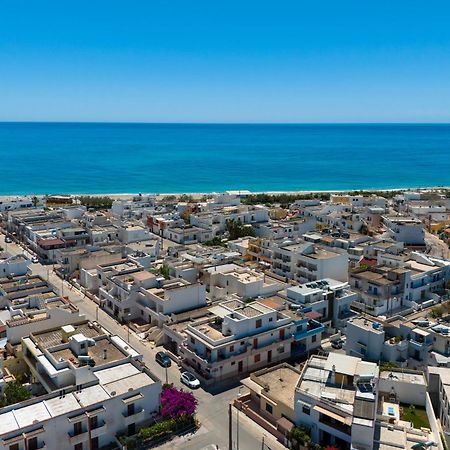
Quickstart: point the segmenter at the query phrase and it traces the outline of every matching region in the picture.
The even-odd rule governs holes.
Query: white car
[[[183,372],[180,377],[180,381],[187,386],[192,389],[196,389],[200,387],[200,382],[192,373],[188,372]]]
[[[35,256],[34,255],[31,259],[31,261],[34,265],[35,264],[39,262],[39,259]]]

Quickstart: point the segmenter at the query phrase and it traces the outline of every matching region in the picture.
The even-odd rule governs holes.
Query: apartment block
[[[257,302],[247,304],[236,300],[229,300],[211,308],[213,316],[190,323],[184,330],[185,340],[179,351],[182,358],[182,364],[194,370],[208,383],[219,382],[227,378],[254,371],[262,367],[285,360],[290,356],[295,328],[291,318],[283,313],[275,310]]]

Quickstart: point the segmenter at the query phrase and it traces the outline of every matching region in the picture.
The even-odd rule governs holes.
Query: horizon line
[[[420,122],[421,121],[411,122],[392,121],[384,122],[354,122],[350,121],[334,122],[330,121],[318,122],[319,121],[311,122],[225,122],[213,121],[209,122],[197,121],[153,121],[113,121],[91,120],[4,120],[0,120],[0,124],[97,124],[138,125],[288,125],[297,126],[302,125],[306,126],[315,125],[413,125],[450,125],[450,121],[446,122],[434,122],[430,121]]]

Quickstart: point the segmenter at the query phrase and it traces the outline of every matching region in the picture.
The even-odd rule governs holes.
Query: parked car
[[[162,351],[159,351],[155,356],[155,360],[163,367],[170,367],[171,365],[171,360],[168,354]]]
[[[5,243],[12,243],[12,239],[8,236],[6,236],[5,239]]]
[[[342,349],[343,345],[344,342],[341,340],[336,340],[331,342],[331,347],[335,349]]]
[[[34,265],[35,264],[39,262],[39,259],[35,256],[34,255],[31,259],[31,261]]]
[[[187,386],[192,389],[196,389],[200,387],[200,382],[192,373],[188,372],[183,372],[180,377],[180,381]]]

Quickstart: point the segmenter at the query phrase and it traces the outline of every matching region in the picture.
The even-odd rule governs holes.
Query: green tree
[[[192,203],[193,201],[193,197],[191,195],[183,194],[178,197],[178,202]]]
[[[34,207],[36,207],[39,201],[38,197],[37,196],[33,196],[31,200],[32,200],[32,203]]]
[[[80,196],[79,199],[81,205],[86,206],[86,208],[92,208],[97,210],[102,209],[110,209],[112,205],[113,201],[113,199],[107,196]]]
[[[230,239],[233,240],[237,239],[241,237],[251,236],[255,236],[254,229],[250,226],[242,224],[239,220],[231,219],[226,223],[226,228],[230,236]]]
[[[310,431],[307,427],[301,426],[295,426],[291,431],[290,435],[291,439],[295,440],[297,445],[308,446],[311,442]],[[295,449],[298,446],[294,446]]]
[[[170,279],[170,270],[168,266],[164,264],[159,268],[159,273],[166,279]]]
[[[15,380],[14,381],[8,382],[5,387],[2,401],[0,405],[5,406],[17,403],[29,399],[31,396],[31,394],[19,381]]]

